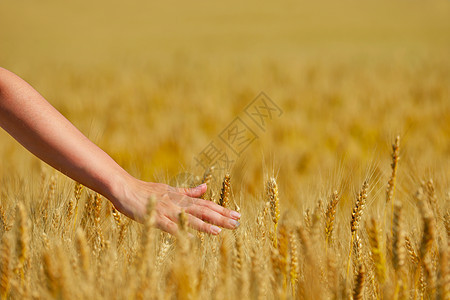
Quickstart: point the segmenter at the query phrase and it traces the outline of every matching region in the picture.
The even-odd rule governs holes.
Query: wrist
[[[137,179],[132,176],[123,169],[115,175],[110,176],[110,180],[107,184],[107,189],[104,195],[107,198],[111,201],[113,205],[117,207],[125,199],[127,194],[129,194],[130,187],[134,185]]]

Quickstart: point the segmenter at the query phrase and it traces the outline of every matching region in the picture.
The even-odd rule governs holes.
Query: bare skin
[[[240,214],[211,202],[199,198],[207,189],[206,185],[188,189],[172,187],[161,183],[144,182],[133,177],[122,168],[105,152],[88,139],[72,124],[27,83],[16,75],[5,69],[0,68],[0,126],[33,154],[67,176],[106,197],[121,212],[134,220],[142,222],[146,214],[147,201],[153,196],[156,200],[155,212],[156,227],[175,235],[178,230],[178,215],[183,208],[187,214],[189,224],[193,229],[212,234],[220,234],[221,227],[231,229],[238,228]]]

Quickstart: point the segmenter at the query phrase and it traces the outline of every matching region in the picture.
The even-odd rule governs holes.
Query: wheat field
[[[177,238],[152,227],[151,203],[145,224],[139,224],[118,213],[108,200],[57,172],[30,154],[2,130],[0,140],[0,299],[450,299],[449,251],[450,233],[450,3],[446,1],[351,1],[213,2],[159,3],[148,1],[75,1],[66,3],[49,0],[39,1],[0,1],[0,65],[23,77],[74,124],[136,178],[179,186],[192,186],[207,181],[208,190],[204,198],[239,211],[242,215],[240,228],[213,236],[191,231],[182,212],[179,217],[182,232]],[[237,121],[248,130],[240,143],[226,135]],[[218,152],[215,161],[207,161],[213,144]],[[271,103],[273,110],[261,108],[256,103]],[[264,114],[247,113],[258,106]]]

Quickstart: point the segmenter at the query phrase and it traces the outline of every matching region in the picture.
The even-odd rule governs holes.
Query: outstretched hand
[[[145,182],[132,178],[126,187],[121,196],[112,201],[117,209],[124,214],[138,221],[143,221],[146,214],[147,203],[152,196],[156,199],[155,208],[155,224],[159,229],[176,235],[178,231],[178,217],[181,210],[184,210],[187,216],[189,226],[196,230],[216,235],[220,233],[221,227],[231,229],[238,228],[240,215],[238,212],[225,208],[211,201],[198,198],[207,191],[207,187],[205,183],[194,188],[176,188],[165,184],[159,183]]]
[[[182,209],[187,213],[188,221],[191,227],[197,230],[217,235],[221,230],[218,226],[231,229],[238,228],[240,215],[236,212],[222,207],[212,202],[197,198],[206,191],[207,187],[203,185],[189,189],[176,188],[163,184],[140,181],[130,175],[106,153],[86,137],[35,90],[21,78],[5,69],[0,68],[0,126],[32,153],[47,163],[76,181],[103,195],[111,201],[120,212],[138,221],[143,221],[146,214],[147,203],[151,197],[156,197],[156,227],[175,235],[178,230],[178,216]]]

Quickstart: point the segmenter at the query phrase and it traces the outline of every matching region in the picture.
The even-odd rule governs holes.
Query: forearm
[[[39,158],[63,173],[86,186],[102,194],[111,200],[115,197],[117,191],[129,176],[115,161],[86,137],[62,115],[54,108],[35,90],[28,84],[17,76],[4,69],[0,68],[0,126],[31,152]]]
[[[4,69],[0,68],[0,125],[12,136],[31,152],[41,159],[68,176],[86,186],[100,193],[113,202],[117,209],[126,215],[138,221],[144,220],[147,213],[147,203],[150,198],[156,198],[155,226],[173,234],[177,233],[178,216],[183,209],[188,213],[188,222],[190,226],[198,230],[218,235],[221,229],[213,224],[232,229],[239,227],[239,214],[216,204],[199,198],[206,190],[206,185],[201,185],[195,188],[185,189],[174,188],[164,184],[139,181],[131,176],[124,170],[109,156],[86,137],[29,85],[17,76]]]

